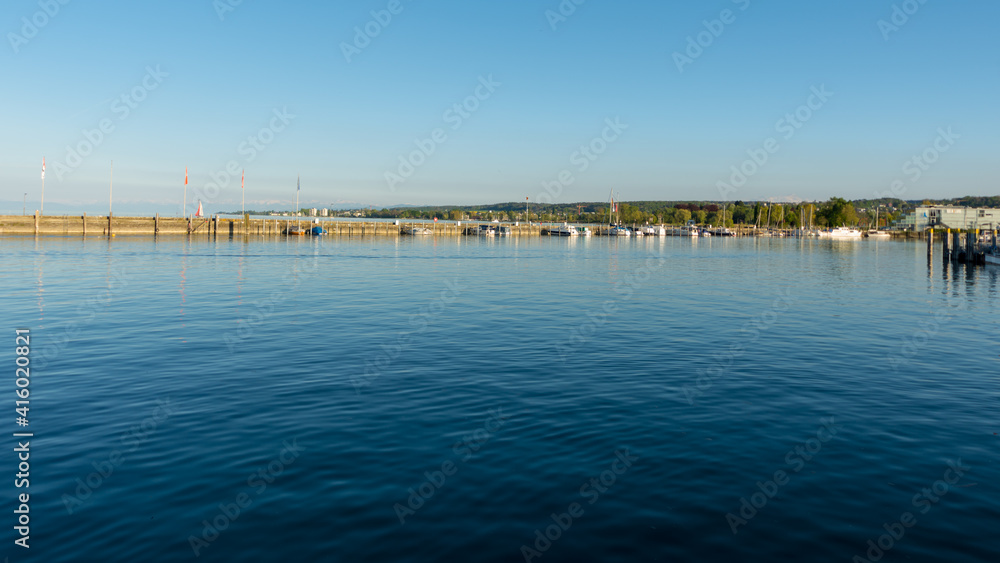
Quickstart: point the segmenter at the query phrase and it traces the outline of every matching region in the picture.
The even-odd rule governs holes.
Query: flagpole
[[[41,194],[40,213],[44,215],[44,197],[45,175],[45,160],[43,156],[43,163],[41,179],[42,181],[42,190]]]
[[[111,162],[111,174],[109,186],[109,218],[112,212],[113,190],[113,159]]]
[[[297,180],[296,202],[295,211],[296,216],[298,216],[299,210],[299,201],[300,179],[300,175]]]
[[[184,194],[182,212],[182,216],[186,215],[186,188],[188,181],[188,177],[187,168],[185,168],[184,190]]]
[[[245,170],[244,170],[241,177],[241,182],[242,202],[242,214],[245,215]]]

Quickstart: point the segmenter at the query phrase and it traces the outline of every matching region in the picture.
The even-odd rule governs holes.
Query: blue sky
[[[999,194],[997,92],[1000,85],[1000,4],[993,1],[847,0],[825,3],[784,0],[720,0],[691,2],[542,0],[533,2],[390,0],[287,2],[246,0],[229,10],[230,0],[137,4],[123,1],[7,0],[0,22],[5,134],[0,141],[0,212],[19,213],[26,192],[29,211],[39,208],[41,158],[46,157],[45,208],[106,212],[110,163],[114,161],[115,203],[147,212],[180,213],[185,166],[189,169],[188,204],[202,198],[208,211],[239,209],[241,194],[238,174],[223,187],[227,165],[246,171],[247,207],[289,208],[294,201],[296,176],[302,174],[301,203],[321,205],[342,201],[372,204],[472,204],[508,201],[604,201],[612,188],[626,200],[672,199],[701,200],[787,198],[870,197],[893,186],[906,199]],[[787,139],[778,122],[798,110],[809,118]],[[745,162],[772,137],[777,145],[763,164]],[[926,152],[934,161],[915,174],[911,159]],[[738,188],[732,182],[733,166],[752,172]],[[386,25],[371,22],[391,6],[397,11]],[[833,93],[827,100],[809,99],[815,87]],[[49,2],[59,7],[54,16],[40,15]],[[582,145],[604,152],[582,157]],[[693,55],[679,68],[675,54]],[[376,36],[355,38],[367,26]],[[686,51],[701,32],[702,45]]]

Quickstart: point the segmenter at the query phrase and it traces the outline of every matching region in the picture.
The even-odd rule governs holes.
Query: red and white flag
[[[245,191],[245,169],[244,169],[241,176],[241,189]]]
[[[189,169],[185,168],[185,177],[184,184],[187,185],[188,185],[188,170]]]
[[[203,210],[201,201],[199,201],[199,203],[198,208],[196,212],[195,217],[202,217],[203,215]]]
[[[45,176],[46,165],[45,164],[45,159],[43,156],[43,162],[41,172],[41,179],[44,180]]]

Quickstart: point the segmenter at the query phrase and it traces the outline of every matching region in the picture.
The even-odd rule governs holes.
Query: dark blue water
[[[8,436],[1,459],[5,554],[13,561],[327,560],[332,561],[850,561],[854,556],[892,561],[989,561],[1000,555],[996,526],[1000,523],[998,269],[930,263],[921,244],[900,242],[739,239],[381,239],[231,240],[4,238],[0,289],[8,366],[14,365],[14,328],[31,329],[30,424],[15,426],[15,377],[6,379],[7,429],[30,432],[30,489],[15,489],[17,439]],[[30,550],[15,546],[16,493],[30,492]]]

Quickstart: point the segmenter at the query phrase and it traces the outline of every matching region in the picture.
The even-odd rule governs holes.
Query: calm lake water
[[[13,561],[581,561],[852,561],[996,561],[1000,503],[998,268],[944,265],[920,243],[775,239],[289,239],[255,240],[0,238],[4,261],[0,283],[7,358],[14,358],[14,328],[31,329],[30,425],[15,426],[14,377],[7,378],[8,430],[35,432],[30,445],[30,551],[15,546],[16,440],[8,436],[4,456],[5,554]]]

